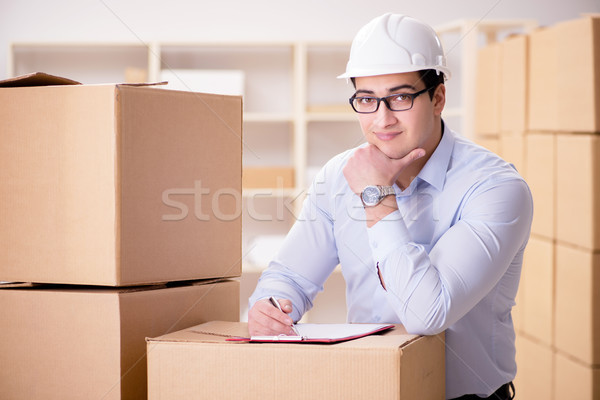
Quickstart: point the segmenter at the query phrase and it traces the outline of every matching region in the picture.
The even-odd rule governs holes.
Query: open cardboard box
[[[0,158],[3,164],[0,173],[0,281],[123,286],[173,281],[241,276],[241,203],[242,97],[163,90],[147,85],[81,85],[69,80],[44,74],[34,74],[0,83]]]

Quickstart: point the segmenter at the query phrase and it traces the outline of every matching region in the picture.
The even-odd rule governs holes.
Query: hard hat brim
[[[401,73],[406,73],[432,69],[438,72],[444,72],[445,81],[449,79],[451,75],[450,69],[446,67],[442,67],[438,65],[436,66],[416,66],[413,68],[404,68],[400,70],[396,67],[387,68],[377,67],[375,70],[378,72],[374,72],[374,69],[363,70],[357,69],[351,70],[337,76],[337,79],[348,79],[362,77],[372,76],[387,75]]]

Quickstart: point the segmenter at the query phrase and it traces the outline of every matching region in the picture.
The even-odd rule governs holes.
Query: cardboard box
[[[514,165],[518,172],[524,177],[526,176],[525,155],[526,157],[526,143],[524,134],[521,132],[503,132],[499,137],[499,146],[501,150],[499,154],[506,161]]]
[[[558,243],[556,247],[556,311],[554,324],[555,328],[555,347],[568,355],[588,364],[600,364],[600,254]]]
[[[558,62],[557,35],[555,27],[545,27],[536,30],[529,35],[528,76],[528,114],[527,118],[528,130],[533,131],[557,131],[559,127],[559,99],[566,99],[558,90]],[[568,101],[575,101],[571,97]]]
[[[558,67],[557,92],[561,100],[557,112],[559,123],[558,128],[562,131],[591,133],[600,131],[600,14],[562,22],[556,25],[558,55],[557,59]]]
[[[548,400],[557,399],[574,399],[577,397],[552,397],[554,380],[553,373],[554,353],[550,346],[542,344],[522,335],[516,336],[516,351],[517,373],[514,382],[517,395],[516,398],[524,400],[532,400],[543,399]]]
[[[525,173],[526,180],[532,192],[534,203],[534,211],[531,232],[549,239],[555,238],[556,188],[556,138],[555,134],[549,133],[528,133],[525,137],[526,142]]]
[[[150,87],[126,85],[64,85],[53,86],[0,88],[0,158],[3,162],[0,174],[0,281],[12,281],[122,286],[171,281],[239,276],[241,272],[241,158],[242,101],[240,97],[162,90]]]
[[[226,336],[248,336],[247,325],[243,323],[213,322],[148,340],[148,399],[261,399],[366,399],[373,398],[411,400],[445,399],[444,341],[443,334],[426,337],[407,334],[401,326],[385,334],[375,335],[341,343],[324,345],[275,343],[267,344],[226,342]]]
[[[586,16],[581,18],[562,22],[550,27],[538,30],[530,34],[529,59],[529,102],[528,125],[530,130],[542,130],[591,133],[600,131],[600,16]]]
[[[522,332],[549,346],[553,343],[554,311],[554,245],[553,241],[541,237],[531,236],[525,250],[520,287],[521,311],[522,315],[521,328]]]
[[[557,155],[556,169],[557,173],[556,192],[556,239],[560,241],[591,250],[600,249],[600,153],[600,136],[588,134],[558,134],[556,143]]]
[[[515,304],[511,311],[511,315],[515,332],[520,333],[523,329],[524,319],[524,315],[522,299],[523,298],[522,293],[523,293],[524,279],[522,275],[521,278],[519,288],[515,298]]]
[[[528,64],[528,36],[524,35],[517,35],[506,39],[500,43],[500,86],[499,90],[500,112],[500,130],[502,133],[509,132],[523,132],[527,130],[527,101],[528,95],[527,90],[528,72],[527,68]]]
[[[554,391],[554,399],[558,400],[565,399],[590,400],[596,400],[600,398],[600,369],[596,366],[585,365],[560,353],[556,353],[555,368],[554,376],[555,378],[553,387]]]
[[[161,335],[214,319],[239,320],[239,281],[223,281],[210,283],[197,282],[173,287],[160,286],[124,288],[42,285],[26,288],[0,288],[0,320],[4,321],[0,334],[0,348],[2,399],[146,399],[146,348],[145,337]]]
[[[243,187],[248,189],[253,188],[294,188],[294,168],[290,167],[244,167],[243,172]]]
[[[478,50],[477,62],[476,98],[478,99],[475,105],[476,110],[475,119],[475,130],[476,134],[498,134],[500,131],[500,90],[501,86],[500,77],[500,58],[501,60],[500,45],[498,42],[493,42]]]
[[[501,150],[500,139],[498,135],[477,135],[475,138],[475,142],[485,148],[499,155],[501,154]]]

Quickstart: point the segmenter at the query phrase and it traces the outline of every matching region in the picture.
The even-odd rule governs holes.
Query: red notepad
[[[350,340],[362,337],[393,328],[394,324],[297,324],[295,326],[300,336],[277,335],[279,336],[253,336],[249,338],[229,338],[228,341],[270,342],[299,343],[332,343]]]

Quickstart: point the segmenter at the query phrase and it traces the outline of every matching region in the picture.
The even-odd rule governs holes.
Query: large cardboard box
[[[501,151],[499,154],[504,160],[514,165],[518,172],[524,177],[526,176],[526,165],[525,161],[527,144],[523,132],[504,132],[499,135],[499,144]]]
[[[586,16],[581,18],[562,22],[550,27],[540,29],[530,34],[529,59],[528,75],[529,79],[528,125],[530,130],[542,130],[591,133],[600,131],[600,16]]]
[[[558,55],[557,60],[558,65],[557,70],[558,77],[557,88],[560,101],[557,112],[559,123],[558,128],[562,131],[591,133],[600,131],[600,14],[562,22],[556,25]]]
[[[556,247],[556,294],[555,299],[556,305],[555,324],[555,347],[568,355],[588,364],[600,364],[600,254],[587,250],[559,243]]]
[[[540,343],[531,338],[519,334],[516,338],[516,351],[517,373],[514,382],[518,400],[531,400],[576,399],[576,397],[552,397],[554,380],[553,375],[554,352],[550,346]]]
[[[515,332],[520,333],[523,329],[524,318],[524,314],[522,302],[523,294],[522,296],[523,290],[523,277],[521,274],[521,280],[518,291],[515,298],[515,304],[511,311],[511,315]]]
[[[556,188],[556,138],[554,133],[529,133],[525,136],[526,140],[525,175],[528,184],[532,192],[534,203],[534,211],[531,232],[549,239],[555,238]]]
[[[558,134],[556,144],[557,154],[556,169],[557,173],[556,192],[556,239],[560,241],[591,250],[600,249],[600,135],[584,134]]]
[[[553,383],[554,395],[555,400],[569,399],[586,400],[595,400],[600,399],[600,368],[597,366],[586,365],[559,352],[555,354],[555,370],[554,375],[555,379]]]
[[[527,117],[528,131],[557,131],[559,127],[558,121],[559,115],[559,99],[563,100],[567,99],[558,90],[557,78],[558,74],[558,67],[557,62],[558,56],[556,27],[544,27],[536,30],[529,35],[528,70],[528,90]],[[570,97],[569,101],[579,102]]]
[[[527,130],[527,101],[528,95],[527,91],[528,71],[528,36],[524,35],[517,35],[506,39],[500,43],[500,77],[499,100],[500,104],[499,109],[500,115],[499,120],[501,132],[523,132]]]
[[[160,335],[216,319],[235,321],[239,320],[239,281],[223,281],[202,284],[202,282],[170,287],[162,286],[118,288],[47,285],[25,288],[0,288],[0,319],[3,323],[0,332],[0,397],[7,399],[146,399],[146,337]]]
[[[476,97],[479,100],[476,102],[475,129],[476,134],[498,134],[500,131],[500,91],[501,87],[500,76],[501,47],[499,42],[494,42],[482,48],[478,52],[477,60]]]
[[[259,400],[302,399],[414,399],[425,400],[445,398],[444,342],[443,334],[426,337],[408,334],[401,326],[385,334],[371,336],[336,344],[295,344],[277,343],[267,344],[226,342],[228,336],[248,336],[247,325],[242,323],[213,322],[148,340],[148,399],[254,399]]]
[[[555,258],[553,241],[541,237],[531,236],[525,251],[520,286],[520,309],[522,320],[520,321],[521,331],[541,342],[549,346],[553,344],[554,299],[554,262]]]
[[[183,280],[239,276],[241,271],[241,159],[242,101],[240,97],[172,91],[150,87],[121,85],[63,85],[52,86],[0,88],[0,183],[0,281],[12,281],[121,286]],[[25,81],[11,83],[26,85]]]
[[[494,134],[486,135],[476,135],[475,142],[485,148],[499,155],[501,154],[501,143],[499,135]]]

